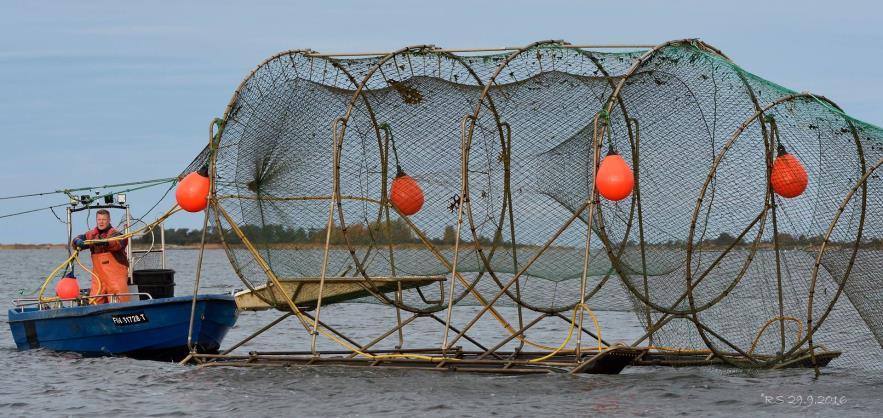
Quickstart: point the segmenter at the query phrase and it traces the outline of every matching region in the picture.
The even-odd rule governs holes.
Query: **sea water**
[[[620,375],[556,375],[506,376],[418,371],[331,367],[206,368],[124,358],[83,358],[75,354],[34,350],[18,353],[6,325],[0,333],[0,366],[4,375],[0,391],[0,415],[133,416],[477,416],[793,416],[878,416],[883,407],[883,377],[874,372],[838,366],[835,360],[817,380],[811,370],[743,371],[715,368],[629,367]],[[8,301],[33,291],[55,265],[66,258],[65,250],[0,250],[0,296]],[[360,342],[369,341],[396,323],[394,311],[378,304],[338,304],[322,310],[322,320]],[[237,351],[309,350],[310,340],[295,319],[290,318]],[[206,251],[200,292],[226,293],[243,287],[221,249]],[[599,312],[605,339],[628,341],[643,331],[632,314],[624,312]],[[176,270],[177,296],[192,293],[197,251],[193,250],[168,251],[167,266]],[[431,320],[417,319],[404,336],[404,348],[440,346],[443,326]],[[225,340],[226,347],[240,340],[281,315],[274,311],[243,313]],[[568,325],[567,321],[547,320],[528,333],[529,338],[554,346],[564,340]],[[497,340],[506,334],[494,320],[480,320],[471,334],[485,340]],[[455,323],[464,324],[479,308],[462,307],[455,316]],[[322,349],[341,349],[334,343],[322,338],[317,342]],[[400,343],[395,334],[379,346],[388,348]],[[513,308],[503,308],[506,317],[515,317]],[[88,286],[85,275],[81,275],[81,286]]]

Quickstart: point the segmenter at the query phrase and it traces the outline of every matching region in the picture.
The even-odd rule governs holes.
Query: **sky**
[[[307,48],[324,52],[390,51],[409,45],[428,44],[452,48],[519,46],[543,39],[562,39],[575,44],[656,44],[680,38],[699,38],[720,49],[744,69],[797,91],[808,91],[829,97],[855,118],[883,126],[883,6],[871,1],[643,1],[614,2],[606,1],[384,1],[153,1],[149,2],[0,0],[0,197],[78,187],[177,176],[207,143],[209,121],[221,115],[235,88],[256,65],[278,51]],[[47,210],[0,220],[0,243],[57,243],[65,240],[65,227]],[[63,194],[23,199],[0,200],[0,215],[66,202]],[[164,187],[129,194],[134,214],[140,217],[161,197]],[[178,214],[168,221],[167,227],[201,227],[201,214]],[[174,204],[171,194],[144,218],[151,219]],[[78,217],[74,229],[86,229],[87,221]]]

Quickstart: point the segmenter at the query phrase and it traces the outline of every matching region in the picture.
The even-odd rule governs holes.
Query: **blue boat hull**
[[[18,350],[38,348],[80,353],[86,356],[120,355],[137,358],[172,361],[180,360],[188,354],[187,339],[191,309],[192,296],[177,297],[120,303],[42,310],[34,308],[9,309],[8,320]],[[237,320],[238,314],[233,297],[228,295],[200,295],[197,299],[196,314],[194,319],[193,342],[201,353],[216,353],[224,337]]]

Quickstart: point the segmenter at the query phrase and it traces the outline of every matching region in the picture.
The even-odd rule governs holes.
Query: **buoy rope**
[[[774,116],[770,115],[766,115],[765,120],[770,126],[770,134],[773,139],[775,144],[777,148],[777,156],[783,155],[787,153],[786,149],[782,143],[776,121]]]
[[[396,177],[399,177],[405,174],[400,165],[398,156],[397,149],[390,125],[385,122],[378,127],[385,132],[387,140],[391,143],[392,147],[397,170]]]
[[[598,114],[598,118],[603,121],[603,128],[606,132],[605,138],[608,145],[608,155],[614,154],[618,154],[615,149],[612,139],[612,134],[609,123],[610,119],[609,113],[606,109],[602,109]]]

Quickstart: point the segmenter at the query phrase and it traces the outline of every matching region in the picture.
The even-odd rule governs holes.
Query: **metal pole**
[[[476,340],[472,338],[466,334],[462,337],[477,347],[482,350],[487,350],[487,348],[485,347]],[[444,325],[445,325],[445,322],[432,313],[427,316]],[[455,332],[461,332],[455,327],[450,325],[450,329]]]
[[[67,240],[66,244],[68,252],[69,258],[72,254],[73,248],[71,247],[72,235],[72,215],[71,208],[69,205],[66,209],[67,236]],[[68,270],[72,270],[73,265],[73,261],[68,262]]]
[[[205,212],[203,227],[201,243],[197,262],[194,287],[191,305],[191,310],[189,322],[187,342],[188,347],[191,353],[195,353],[195,348],[192,344],[192,336],[195,316],[197,296],[198,292],[201,275],[201,270],[205,246],[206,231],[208,223],[208,207],[203,211]]]
[[[319,321],[319,325],[323,327],[335,335],[336,335],[344,340],[348,343],[353,345],[357,350],[363,351],[363,346],[357,342],[336,329],[321,321]],[[309,319],[314,319],[309,313],[305,312],[301,312],[301,315]]]
[[[403,327],[407,325],[422,315],[418,313],[413,315],[400,323],[399,324],[363,346],[359,347],[361,351],[365,352],[372,347],[392,334],[396,332]],[[348,358],[353,358],[359,354],[353,352]]]
[[[162,269],[166,269],[165,243],[164,222],[163,221],[160,225],[160,237],[161,243],[160,247],[161,255],[161,267]]]
[[[466,184],[468,157],[468,152],[465,141],[466,123],[471,117],[467,114],[461,121],[461,190],[459,196],[459,205],[458,209],[456,231],[451,268],[450,296],[448,302],[442,345],[442,353],[445,354],[448,346],[448,336],[450,328],[454,298],[455,282],[454,278],[457,274],[457,268],[460,238],[463,216],[463,210],[467,196],[467,192],[465,189]]]
[[[494,353],[500,348],[512,340],[520,336],[530,328],[548,316],[548,314],[542,314],[515,332],[512,333],[492,348],[487,350],[478,357],[479,360],[484,359],[488,355],[495,355]]]
[[[648,49],[657,46],[656,44],[652,45],[642,44],[595,44],[573,45],[564,44],[559,47],[570,49]],[[483,52],[499,52],[514,51],[522,49],[524,47],[499,47],[495,48],[461,48],[439,49],[433,49],[434,52],[443,53],[460,53]],[[391,54],[391,52],[357,52],[353,53],[343,52],[335,53],[305,53],[304,55],[310,57],[353,57],[376,56],[385,56]]]
[[[323,292],[329,259],[330,245],[332,230],[334,227],[334,208],[336,200],[335,197],[338,191],[338,175],[335,175],[333,179],[331,200],[329,206],[329,213],[326,228],[326,233],[324,250],[316,308],[316,313],[311,332],[311,351],[317,356],[316,343],[322,305]],[[337,130],[337,125],[340,120],[339,118],[332,122],[333,166],[335,171],[339,171],[339,154],[337,149],[339,141]]]
[[[599,337],[594,333],[580,326],[581,332],[597,340],[599,339]],[[550,316],[554,316],[559,318],[563,320],[569,324],[571,320],[565,316],[557,312],[553,314],[550,314]],[[601,339],[600,339],[601,343],[607,346],[611,346],[612,345],[602,338]]]
[[[220,355],[226,355],[234,350],[239,347],[268,330],[293,314],[292,312],[288,312],[277,318],[257,331],[253,333],[244,339],[230,347],[221,352],[220,351]]]
[[[578,324],[579,329],[583,329],[585,298],[590,260],[590,251],[593,216],[595,207],[596,191],[596,182],[593,181],[592,191],[589,195],[589,211],[587,216],[586,233],[586,237],[583,268],[580,283],[580,298],[578,308],[579,313]],[[600,142],[598,136],[598,130],[600,114],[594,116],[593,125],[593,174],[592,179],[596,179],[597,175],[599,155],[599,148]],[[578,332],[574,352],[578,362],[580,358],[580,352],[582,341],[582,332]]]
[[[543,253],[546,249],[554,243],[558,238],[576,219],[580,217],[583,211],[588,207],[590,202],[584,202],[572,215],[546,242],[528,261],[514,276],[513,278],[496,293],[494,297],[487,301],[482,302],[483,306],[482,310],[474,316],[462,331],[451,341],[447,344],[452,345],[482,317],[486,313],[493,310],[493,306],[499,299],[533,264]]]
[[[201,243],[197,262],[194,285],[191,304],[191,310],[188,329],[187,345],[190,351],[191,355],[195,353],[195,348],[192,343],[192,336],[195,317],[196,305],[197,298],[201,276],[201,269],[203,260],[209,215],[209,208],[212,202],[210,200],[204,211],[204,219],[201,238]],[[215,178],[215,169],[213,160],[214,156],[215,136],[214,128],[215,122],[214,120],[210,123],[209,132],[209,181],[209,197],[215,194],[215,187],[213,179]],[[218,138],[220,135],[220,128],[218,134]]]
[[[130,235],[126,240],[127,244],[126,253],[127,259],[129,263],[127,270],[128,278],[127,282],[131,285],[133,284],[133,270],[134,266],[133,263],[132,242],[132,238]],[[124,232],[127,236],[129,234],[131,226],[131,214],[128,202],[125,206],[125,223]]]

